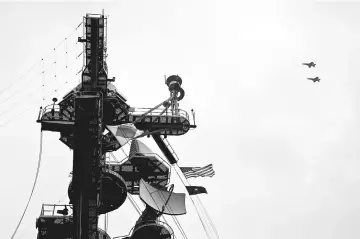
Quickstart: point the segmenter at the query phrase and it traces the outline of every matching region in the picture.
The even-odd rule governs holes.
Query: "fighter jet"
[[[306,79],[311,80],[315,83],[317,80],[319,83],[320,79],[319,77],[314,77],[316,78],[308,78]]]
[[[316,64],[313,62],[309,62],[311,63],[302,63],[302,65],[307,65],[309,68],[314,67],[315,67]]]

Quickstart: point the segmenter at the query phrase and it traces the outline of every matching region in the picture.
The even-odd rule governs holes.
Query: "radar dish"
[[[164,214],[171,215],[179,215],[186,214],[185,201],[185,193],[175,193],[157,189],[147,183],[142,179],[140,181],[140,197],[142,201],[155,210]],[[162,210],[164,206],[164,211]]]

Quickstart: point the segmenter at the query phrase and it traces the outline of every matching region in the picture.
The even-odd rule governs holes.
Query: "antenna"
[[[55,103],[57,102],[57,98],[54,97],[52,100],[53,102],[52,112],[51,110],[53,117],[55,113]]]
[[[192,108],[191,110],[192,114],[194,123],[194,125],[196,125],[195,120],[195,112]]]

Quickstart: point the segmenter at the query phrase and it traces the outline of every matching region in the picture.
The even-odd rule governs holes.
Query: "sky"
[[[81,69],[82,58],[77,56],[82,50],[76,40],[82,33],[82,28],[76,28],[86,13],[101,13],[103,8],[108,16],[108,77],[116,77],[115,85],[133,107],[153,107],[170,96],[164,81],[164,75],[178,74],[182,78],[185,97],[180,103],[180,108],[189,111],[194,108],[197,128],[180,137],[168,137],[180,159],[179,166],[204,166],[212,162],[216,173],[215,177],[191,179],[190,184],[207,187],[208,194],[199,195],[221,238],[274,239],[321,239],[360,239],[360,117],[360,82],[360,1],[313,0],[205,1],[165,1],[59,1],[50,3],[26,1],[0,2],[0,19],[2,23],[2,75],[0,89],[0,140],[3,146],[2,194],[0,208],[3,213],[2,236],[10,239],[26,205],[34,180],[40,150],[40,125],[36,123],[40,105],[49,105],[53,96],[59,99],[79,82],[80,78],[76,73]],[[59,133],[43,132],[42,158],[39,176],[31,203],[15,238],[36,238],[35,222],[43,203],[68,203],[67,190],[72,163],[72,152],[58,140]],[[127,234],[137,219],[137,214],[127,201],[120,209],[109,214],[109,235],[113,237]],[[192,205],[187,199],[187,214],[178,218],[189,238],[207,238]],[[154,142],[146,137],[143,142],[160,154]],[[318,65],[310,69],[300,63],[313,61]],[[314,83],[305,78],[319,76],[322,81]],[[177,192],[185,191],[174,178]],[[123,157],[121,150],[115,154]]]

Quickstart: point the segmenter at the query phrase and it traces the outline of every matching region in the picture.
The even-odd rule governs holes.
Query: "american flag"
[[[213,169],[213,165],[211,164],[208,165],[204,167],[180,167],[181,170],[185,177],[185,178],[198,177],[211,177],[215,175],[215,173]]]

